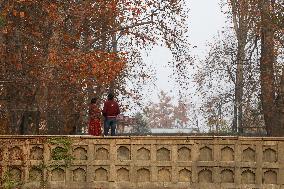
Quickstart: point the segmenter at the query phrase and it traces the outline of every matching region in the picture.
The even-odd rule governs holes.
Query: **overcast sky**
[[[220,0],[187,0],[190,9],[189,16],[189,20],[188,24],[189,28],[190,43],[194,46],[198,47],[192,49],[193,54],[201,59],[205,57],[207,50],[206,43],[212,41],[214,36],[216,36],[222,29],[225,25],[225,15],[221,11],[220,4]],[[168,65],[168,63],[171,59],[171,55],[168,49],[160,47],[157,47],[153,49],[148,57],[143,57],[146,62],[156,68],[157,72],[157,79],[156,86],[152,91],[151,98],[154,102],[158,100],[157,95],[160,90],[164,90],[173,96],[175,96],[177,88],[175,82],[169,77],[172,73],[171,69]]]

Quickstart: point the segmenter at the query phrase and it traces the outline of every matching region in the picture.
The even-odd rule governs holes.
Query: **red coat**
[[[101,135],[101,119],[100,121],[101,114],[100,110],[97,106],[96,104],[90,104],[89,111],[89,129],[88,131],[90,135],[99,136]]]
[[[100,119],[101,115],[101,114],[100,110],[96,104],[90,104],[89,109],[89,118],[92,119]]]
[[[113,100],[108,100],[105,102],[104,103],[103,111],[102,111],[104,116],[107,117],[116,117],[119,113],[120,115],[120,111],[119,106],[117,102]]]

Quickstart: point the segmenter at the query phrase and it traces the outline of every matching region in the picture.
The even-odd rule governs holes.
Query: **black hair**
[[[91,99],[91,103],[96,103],[97,99],[96,97],[95,97]]]
[[[113,100],[114,98],[114,97],[113,93],[109,93],[107,97],[109,101],[110,100]]]

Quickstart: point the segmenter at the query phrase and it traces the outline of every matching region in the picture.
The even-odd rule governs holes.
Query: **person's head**
[[[113,93],[109,93],[107,97],[109,101],[110,100],[113,100],[114,98],[114,97]]]
[[[96,97],[95,97],[91,99],[91,103],[94,104],[92,103],[96,103],[97,99]]]

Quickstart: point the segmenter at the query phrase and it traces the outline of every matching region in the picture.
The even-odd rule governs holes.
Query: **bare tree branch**
[[[110,30],[107,31],[102,33],[101,34],[96,36],[87,46],[86,44],[85,50],[91,47],[93,44],[94,43],[98,40],[103,36],[110,33],[114,33],[120,31],[122,31],[137,27],[149,24],[153,24],[153,22],[154,24],[153,19],[150,21],[143,22],[137,23],[136,23],[132,25],[121,27],[120,27]]]

